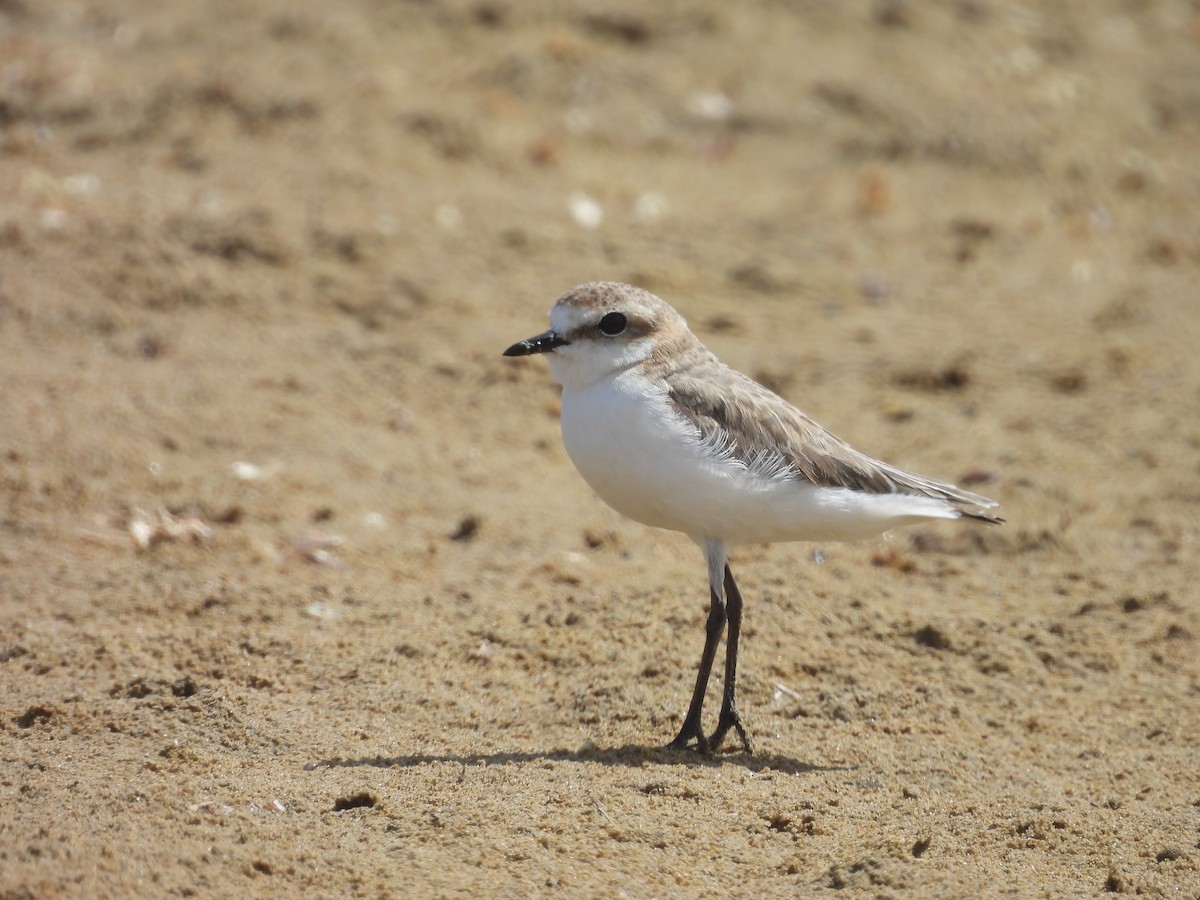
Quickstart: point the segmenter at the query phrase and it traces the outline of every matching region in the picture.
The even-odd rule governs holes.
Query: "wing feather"
[[[1003,521],[987,511],[999,505],[994,501],[944,482],[902,470],[859,452],[762,385],[723,364],[710,354],[703,361],[703,378],[695,364],[670,372],[669,397],[676,412],[696,428],[701,441],[720,457],[739,461],[753,472],[765,477],[808,482],[817,486],[842,487],[878,494],[900,493],[926,496],[946,501],[964,515],[990,522]]]

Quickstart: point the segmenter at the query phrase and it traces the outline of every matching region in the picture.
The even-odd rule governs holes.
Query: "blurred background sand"
[[[1109,892],[1200,894],[1200,622],[1196,593],[1200,489],[1200,12],[1195,3],[666,2],[85,2],[5,1],[0,10],[0,885],[3,896],[496,895],[1079,895]],[[624,521],[589,493],[560,448],[556,390],[540,361],[501,359],[507,344],[545,328],[545,310],[570,285],[598,278],[632,281],[673,302],[709,346],[866,452],[1000,499],[1004,528],[926,527],[861,545],[749,547],[737,560],[747,604],[741,706],[761,753],[706,759],[660,751],[682,720],[703,636],[706,594],[701,557],[685,539]]]

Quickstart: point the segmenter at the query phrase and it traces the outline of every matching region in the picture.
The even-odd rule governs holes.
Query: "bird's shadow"
[[[777,754],[753,755],[743,752],[704,754],[691,750],[682,750],[635,745],[610,748],[558,749],[535,751],[468,754],[422,754],[349,758],[335,757],[312,761],[304,766],[306,771],[324,768],[410,768],[439,763],[451,763],[465,767],[507,765],[536,761],[594,763],[603,765],[639,768],[651,764],[714,768],[726,766],[740,766],[750,771],[759,772],[770,770],[794,774],[821,772],[854,771],[854,766],[816,764]]]

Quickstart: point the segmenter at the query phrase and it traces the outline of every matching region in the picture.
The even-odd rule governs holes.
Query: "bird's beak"
[[[566,345],[570,342],[552,329],[516,343],[505,350],[503,355],[509,357],[523,356],[550,352],[561,346]]]

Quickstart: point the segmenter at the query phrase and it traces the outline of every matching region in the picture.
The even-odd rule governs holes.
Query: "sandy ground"
[[[771,896],[1200,895],[1200,226],[1200,10],[1190,2],[753,3],[239,2],[2,0],[0,29],[0,896]],[[659,749],[680,726],[702,640],[707,590],[701,557],[686,539],[624,521],[592,495],[566,459],[557,431],[557,393],[541,360],[502,359],[506,345],[545,328],[548,305],[570,285],[598,278],[632,281],[667,297],[712,348],[869,453],[999,498],[1008,524],[996,529],[946,523],[862,544],[747,548],[734,561],[747,602],[741,704],[759,752],[707,758]]]

